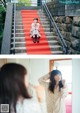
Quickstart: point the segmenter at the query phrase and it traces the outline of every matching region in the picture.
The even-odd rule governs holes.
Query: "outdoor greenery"
[[[17,0],[19,1],[19,5],[23,5],[21,4],[24,3],[24,6],[31,6],[31,0]]]
[[[1,45],[3,36],[3,32],[5,19],[5,15],[6,13],[4,7],[3,8],[0,4],[0,51],[1,49]]]
[[[2,4],[6,9],[6,6],[7,0],[0,0],[0,4]]]

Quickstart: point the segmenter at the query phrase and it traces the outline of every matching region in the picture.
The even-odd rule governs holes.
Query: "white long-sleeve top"
[[[43,86],[44,86],[46,95],[46,101],[48,113],[66,113],[65,99],[65,97],[66,97],[68,93],[68,89],[66,83],[64,84],[64,88],[61,88],[61,91],[59,91],[59,87],[56,87],[58,88],[54,90],[54,93],[49,90],[49,82],[46,82],[45,79],[48,79],[50,75],[48,74],[44,76],[39,79],[39,83]]]

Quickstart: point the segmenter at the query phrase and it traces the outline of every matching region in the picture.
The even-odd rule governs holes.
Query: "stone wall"
[[[57,24],[57,25],[59,28],[64,38],[64,39],[66,42],[69,48],[69,53],[72,54],[79,54],[80,52],[80,46],[79,48],[80,44],[80,17],[70,17],[60,16],[58,17],[54,17],[55,21]]]
[[[71,44],[72,52],[75,53],[79,54],[80,52],[80,17],[73,17],[73,21],[72,30],[72,35]]]

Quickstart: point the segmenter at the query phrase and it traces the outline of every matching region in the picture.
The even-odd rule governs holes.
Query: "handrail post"
[[[51,32],[51,20],[50,20],[50,32]],[[51,18],[50,18],[51,19]]]
[[[16,3],[14,3],[14,26],[13,39],[13,54],[15,54],[15,37],[16,31],[15,27],[16,23]]]
[[[68,54],[68,45],[66,48],[66,54]]]

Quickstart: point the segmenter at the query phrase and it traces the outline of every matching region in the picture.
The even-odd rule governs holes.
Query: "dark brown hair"
[[[35,18],[33,19],[38,21],[38,18]]]
[[[61,71],[57,70],[52,70],[54,71],[51,71],[50,75],[50,79],[49,90],[54,93],[54,87],[55,89],[56,82],[54,78],[54,76],[60,75],[61,76],[61,80],[59,82],[59,91],[61,91],[62,86],[63,88],[62,79],[62,75]]]
[[[3,65],[0,70],[0,104],[9,104],[9,113],[11,113],[11,108],[13,108],[15,113],[16,113],[16,104],[18,100],[18,99],[21,95],[23,98],[31,98],[31,97],[28,92],[24,82],[24,78],[27,73],[27,71],[24,66],[23,66],[19,64],[13,63],[9,63],[4,65]]]

